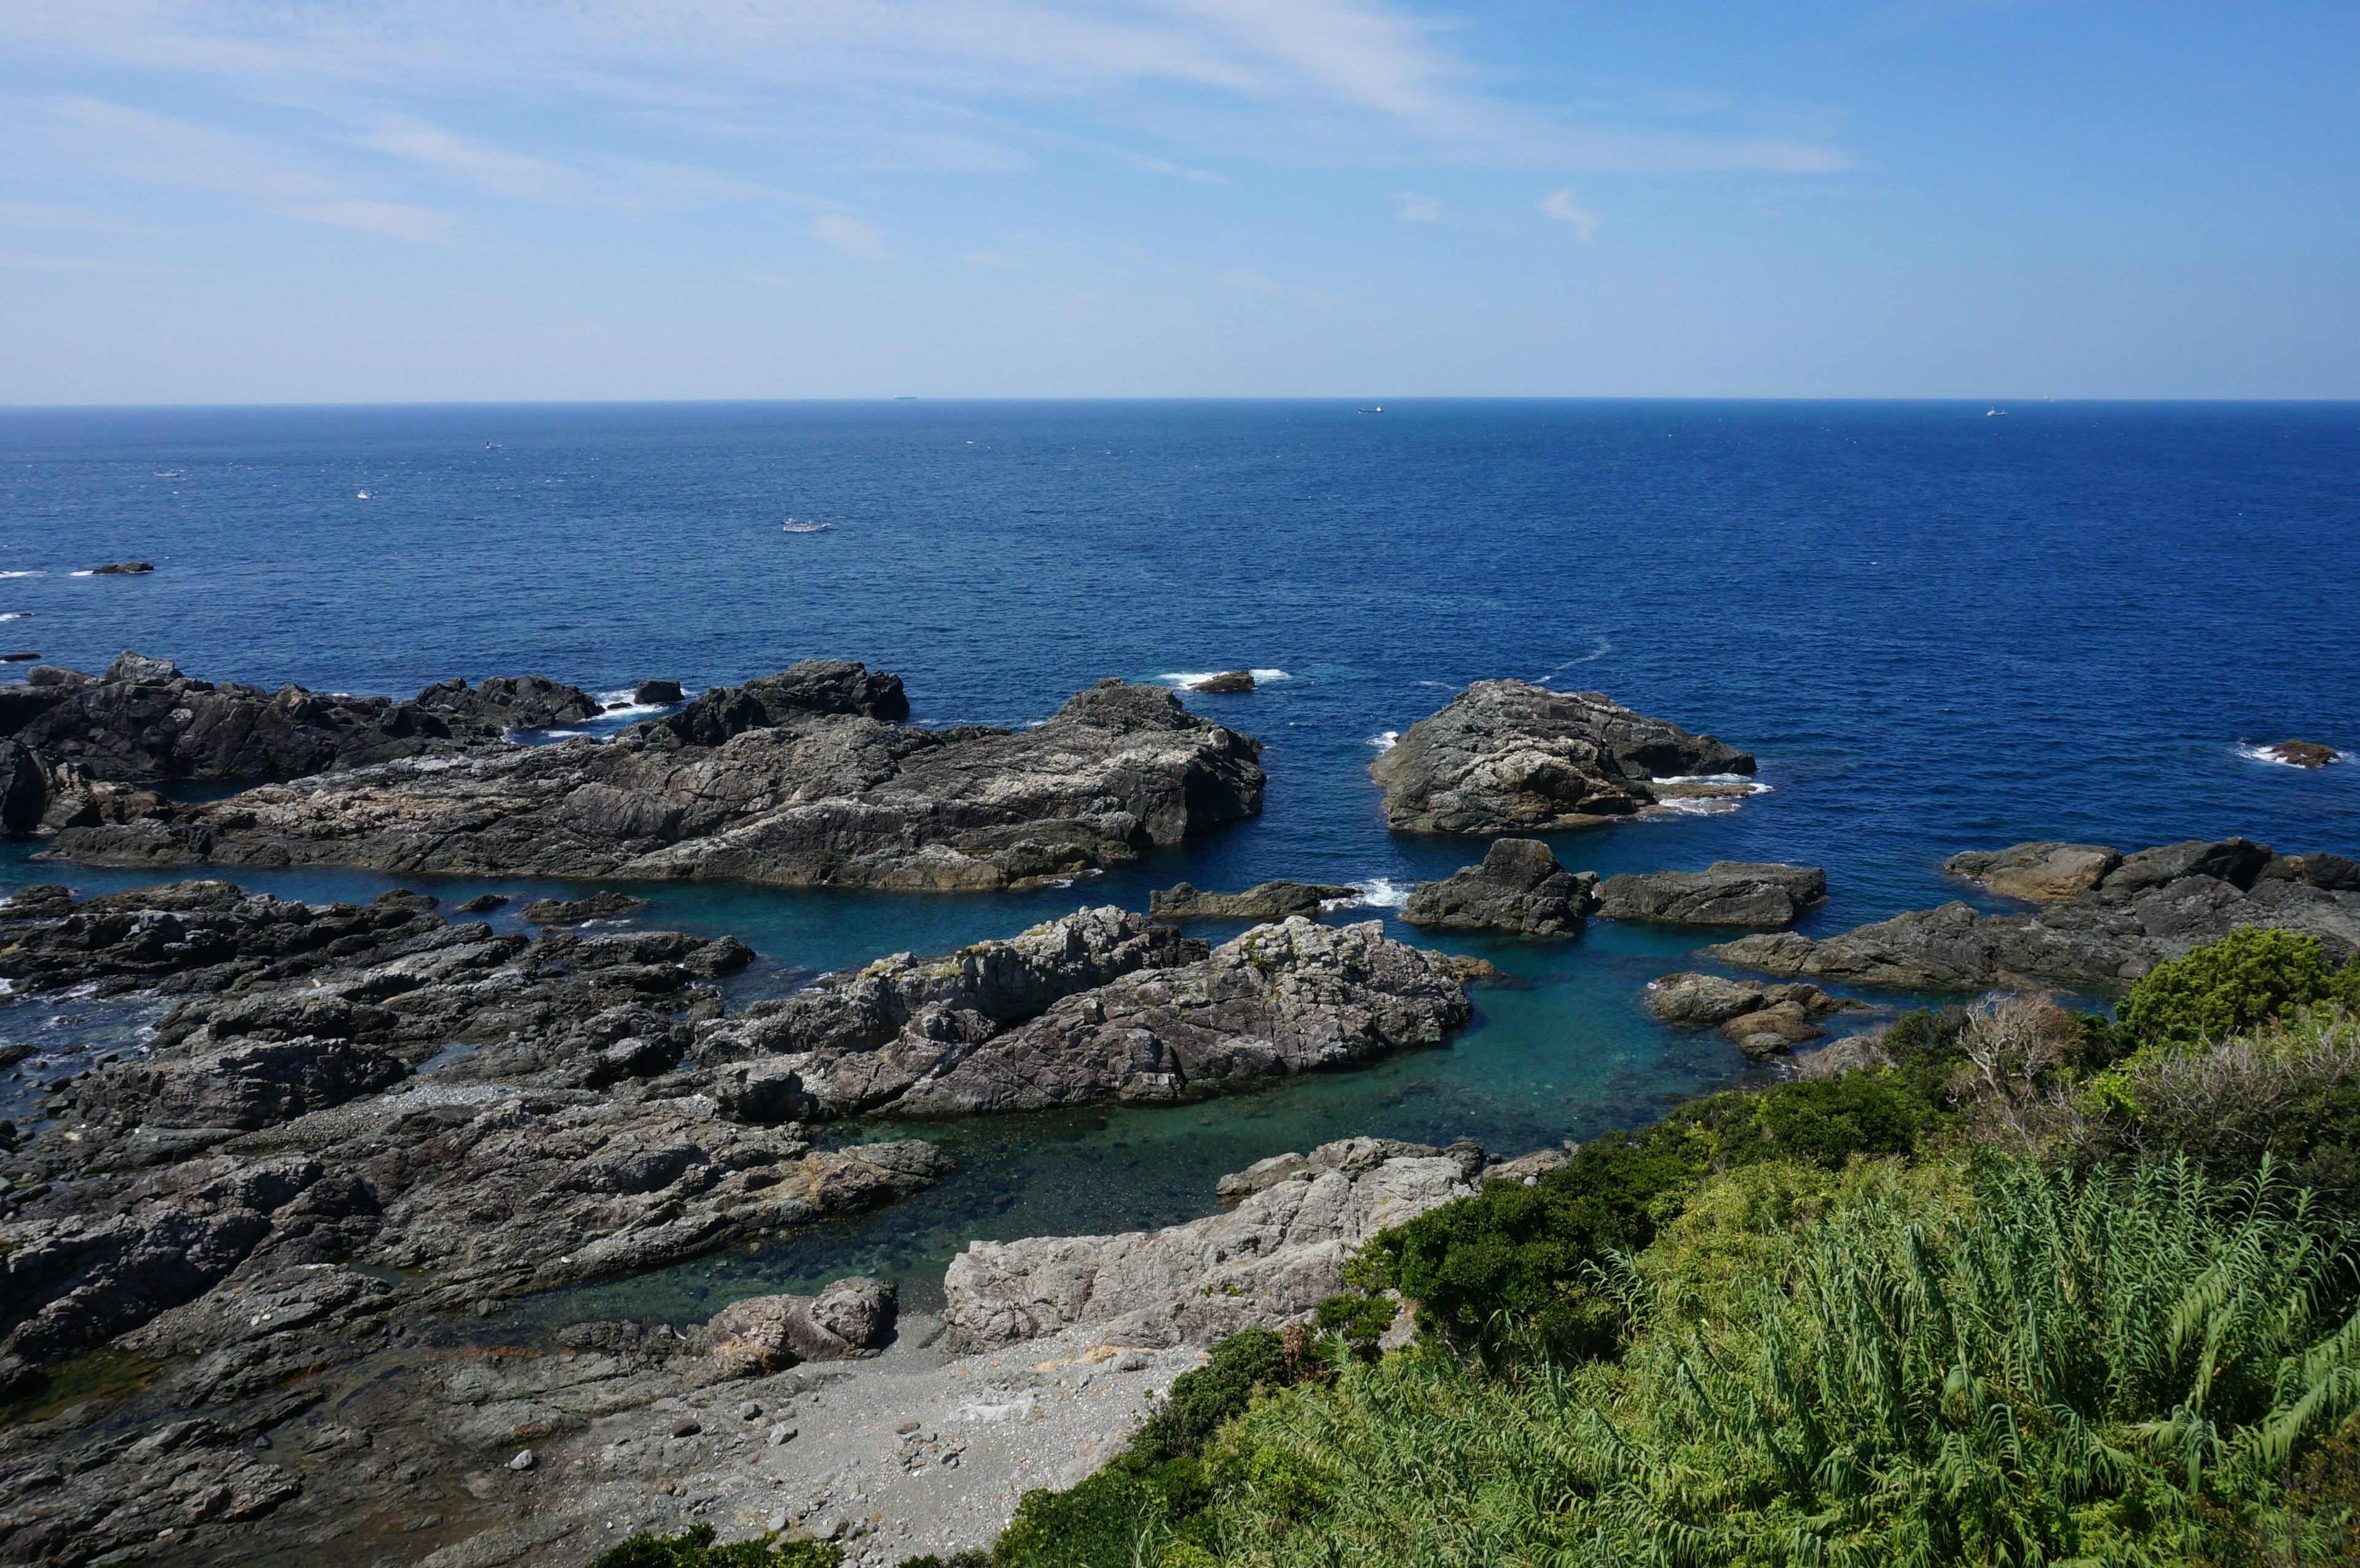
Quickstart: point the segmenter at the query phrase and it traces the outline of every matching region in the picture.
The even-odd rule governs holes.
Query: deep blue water
[[[1096,679],[1249,668],[1286,672],[1251,695],[1189,701],[1268,743],[1262,818],[1062,892],[965,900],[664,887],[650,919],[742,935],[770,959],[747,992],[901,947],[923,951],[1010,931],[1083,899],[1142,904],[1151,886],[1423,879],[1476,857],[1478,845],[1388,835],[1366,769],[1375,735],[1410,724],[1472,679],[1510,674],[1594,690],[1754,750],[1771,790],[1727,815],[1649,821],[1557,844],[1562,859],[1608,873],[1745,857],[1825,865],[1832,897],[1807,929],[1835,929],[1961,895],[1937,867],[1955,849],[2054,836],[2124,846],[2241,832],[2287,849],[2360,851],[2360,766],[2303,772],[2252,759],[2238,747],[2292,736],[2360,746],[2359,405],[2029,405],[1990,419],[1983,405],[1539,402],[1399,403],[1379,417],[1322,403],[899,404],[0,412],[0,641],[90,670],[132,647],[209,678],[399,693],[452,675],[540,672],[600,691],[665,675],[697,689],[826,654],[902,673],[921,722],[1029,722]],[[889,1214],[631,1288],[688,1312],[712,1297],[861,1263],[923,1276],[967,1236],[1120,1226],[1206,1211],[1214,1177],[1267,1153],[1350,1132],[1480,1138],[1504,1150],[1649,1118],[1668,1099],[1740,1079],[1743,1064],[1716,1039],[1670,1035],[1636,1010],[1635,991],[1700,942],[1601,922],[1568,945],[1466,942],[1518,977],[1480,996],[1480,1024],[1450,1048],[1363,1073],[1175,1111],[1117,1111],[949,1129],[968,1170],[943,1191]],[[371,895],[382,878],[319,873],[243,878],[294,896]],[[0,852],[0,880],[55,879],[16,844]],[[60,1014],[0,1012],[0,1036],[31,1038]],[[134,556],[159,567],[140,580],[71,575]],[[100,1038],[122,1021],[101,1014],[43,1038]],[[95,889],[137,879],[77,869],[64,879]],[[785,536],[786,515],[832,528]]]

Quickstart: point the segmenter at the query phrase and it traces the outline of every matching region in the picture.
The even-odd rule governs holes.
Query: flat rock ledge
[[[1113,907],[1082,910],[1003,942],[981,943],[936,959],[898,955],[703,1029],[696,1059],[716,1070],[716,1093],[736,1116],[810,1121],[865,1114],[933,1117],[1038,1109],[1105,1101],[1172,1102],[1232,1091],[1290,1074],[1361,1065],[1402,1051],[1437,1045],[1473,1012],[1450,959],[1387,939],[1381,921],[1330,928],[1298,916],[1257,927],[1214,949]]]
[[[1648,984],[1645,1001],[1657,1017],[1676,1029],[1714,1029],[1750,1059],[1760,1061],[1787,1053],[1796,1046],[1825,1036],[1820,1021],[1848,1008],[1865,1010],[1865,1003],[1833,996],[1810,983],[1766,984],[1692,972],[1668,975]]]
[[[1664,872],[1620,875],[1607,878],[1598,888],[1600,912],[1611,919],[1695,925],[1778,926],[1790,924],[1826,895],[1826,878],[1821,868],[1771,863],[1722,862],[1715,862],[1703,872]]]
[[[1150,893],[1150,915],[1159,920],[1279,920],[1294,915],[1317,916],[1328,904],[1360,898],[1362,889],[1348,885],[1319,885],[1273,879],[1237,894],[1201,891],[1185,882]]]
[[[1387,824],[1396,831],[1476,834],[1533,833],[1597,827],[1681,801],[1748,794],[1748,785],[1714,780],[1754,773],[1754,758],[1708,735],[1693,736],[1676,724],[1635,713],[1600,692],[1561,693],[1516,679],[1477,681],[1438,712],[1415,724],[1371,765],[1371,773],[1384,790]]]
[[[1962,902],[1904,914],[1817,941],[1790,932],[1750,936],[1707,950],[1727,964],[1781,975],[1806,975],[1893,990],[1972,991],[1997,985],[2060,983],[2103,992],[2120,991],[2161,964],[2244,925],[2306,931],[2319,937],[2331,961],[2340,964],[2360,949],[2360,866],[2336,854],[2283,857],[2247,839],[2231,838],[2158,846],[2125,855],[2107,847],[2043,842],[1954,856],[1948,866],[1955,874],[1987,880],[1994,890],[2044,900],[2027,913],[1986,914]]]
[[[1237,1205],[1227,1213],[1153,1232],[972,1243],[953,1260],[945,1281],[949,1344],[956,1351],[985,1351],[1084,1326],[1106,1343],[1153,1347],[1207,1345],[1249,1326],[1273,1326],[1299,1317],[1341,1289],[1344,1261],[1369,1237],[1454,1199],[1472,1194],[1484,1179],[1525,1180],[1565,1162],[1565,1149],[1544,1150],[1509,1165],[1492,1164],[1480,1146],[1464,1142],[1442,1149],[1361,1137],[1273,1158],[1223,1181],[1219,1192]]]
[[[1408,897],[1401,916],[1406,923],[1425,928],[1503,931],[1542,938],[1579,935],[1597,903],[1598,878],[1595,873],[1565,871],[1545,843],[1528,839],[1495,839],[1480,864],[1463,867],[1447,879],[1418,885]]]
[[[1256,741],[1189,713],[1169,690],[1108,681],[1078,694],[1037,729],[923,728],[894,723],[909,712],[899,679],[847,661],[812,660],[742,687],[719,688],[604,743],[586,737],[542,746],[499,746],[340,771],[192,805],[84,791],[47,853],[52,858],[121,865],[352,865],[395,872],[638,879],[721,878],[793,887],[864,887],[909,891],[970,891],[1032,886],[1119,861],[1260,811],[1263,782]]]

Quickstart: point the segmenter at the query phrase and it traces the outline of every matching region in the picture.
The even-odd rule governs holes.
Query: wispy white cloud
[[[812,233],[822,242],[847,255],[869,260],[880,259],[884,255],[884,235],[877,227],[861,220],[837,213],[826,213],[814,220]]]
[[[1537,204],[1539,211],[1551,219],[1575,226],[1581,240],[1595,245],[1597,233],[1603,214],[1579,205],[1574,190],[1568,187],[1546,194]]]
[[[1442,203],[1439,198],[1409,191],[1394,192],[1393,199],[1398,205],[1396,216],[1403,221],[1426,223],[1442,222]]]
[[[366,200],[349,199],[279,208],[280,215],[419,244],[448,244],[456,240],[456,220],[452,213],[407,204]]]

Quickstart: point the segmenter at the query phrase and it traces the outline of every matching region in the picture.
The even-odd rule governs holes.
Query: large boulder
[[[1637,713],[1600,692],[1561,693],[1519,680],[1494,680],[1474,683],[1445,708],[1413,725],[1371,766],[1384,791],[1387,822],[1394,830],[1476,834],[1528,833],[1585,828],[1628,818],[1671,800],[1702,795],[1743,793],[1743,787],[1703,781],[1708,776],[1751,775],[1755,759],[1710,736],[1693,736],[1677,725]]]
[[[1342,1289],[1344,1262],[1371,1236],[1440,1204],[1474,1192],[1485,1160],[1481,1150],[1469,1144],[1446,1150],[1371,1138],[1354,1138],[1262,1162],[1257,1171],[1270,1177],[1228,1213],[1153,1232],[973,1243],[953,1259],[945,1280],[945,1319],[954,1349],[996,1349],[1083,1323],[1098,1329],[1103,1343],[1142,1345],[1207,1345],[1246,1327],[1273,1326],[1300,1316]]]
[[[1988,887],[1994,892],[2034,902],[2067,898],[2095,889],[2122,862],[2122,855],[2111,847],[2044,841],[2018,844],[2004,850],[1961,852],[1945,863],[1946,873]]]
[[[1852,999],[1834,996],[1811,983],[1765,984],[1691,972],[1666,976],[1650,983],[1644,996],[1651,1009],[1670,1027],[1686,1029],[1714,1028],[1749,1057],[1759,1060],[1786,1053],[1795,1045],[1824,1035],[1819,1021],[1838,1012],[1865,1006]]]
[[[2017,914],[1986,915],[1961,902],[1900,915],[1816,941],[1790,932],[1751,936],[1709,950],[1726,963],[1781,975],[1814,976],[1896,990],[1977,991],[1996,985],[2060,983],[2101,991],[2120,991],[2162,963],[2245,925],[2286,929],[2315,934],[2334,964],[2360,952],[2360,888],[2341,888],[2337,856],[2274,857],[2266,846],[2233,837],[2161,846],[2125,856],[2093,887]],[[2034,869],[2058,866],[2049,844],[2028,845],[2015,864]],[[2302,872],[2315,861],[2318,876],[2306,881]]]
[[[1076,696],[1051,720],[1031,730],[915,728],[871,716],[887,706],[883,679],[830,660],[808,678],[801,665],[725,701],[718,692],[603,745],[585,737],[549,746],[482,748],[455,758],[422,757],[270,787],[145,818],[59,833],[51,855],[113,864],[356,865],[408,873],[517,873],[586,878],[731,878],[785,886],[864,886],[908,891],[967,891],[1037,885],[1165,845],[1259,811],[1263,780],[1255,741],[1188,713],[1168,689],[1106,681]]]
[[[1166,921],[1209,919],[1268,920],[1295,915],[1317,916],[1328,902],[1358,898],[1360,888],[1344,885],[1317,885],[1273,879],[1237,894],[1201,891],[1185,882],[1150,893],[1150,916]]]
[[[1825,875],[1820,868],[1773,863],[1722,862],[1715,862],[1705,871],[1617,875],[1605,880],[1598,889],[1600,911],[1609,918],[1679,924],[1776,926],[1789,924],[1826,895]]]
[[[718,1312],[692,1339],[711,1360],[696,1381],[710,1382],[770,1375],[804,1362],[856,1358],[874,1354],[890,1336],[896,1315],[897,1289],[893,1282],[856,1277],[835,1280],[814,1296],[773,1295],[742,1299]]]
[[[1446,929],[1495,930],[1547,937],[1579,934],[1597,902],[1598,877],[1593,872],[1569,873],[1561,867],[1547,846],[1537,840],[1504,838],[1494,841],[1479,865],[1463,867],[1447,879],[1417,885],[1405,902],[1402,919],[1415,926]]]

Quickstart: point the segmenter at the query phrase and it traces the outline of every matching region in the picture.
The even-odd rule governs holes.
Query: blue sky
[[[2360,5],[2015,0],[1426,5],[1386,0],[5,0],[0,29],[0,400],[13,403],[929,396],[2360,397]]]

